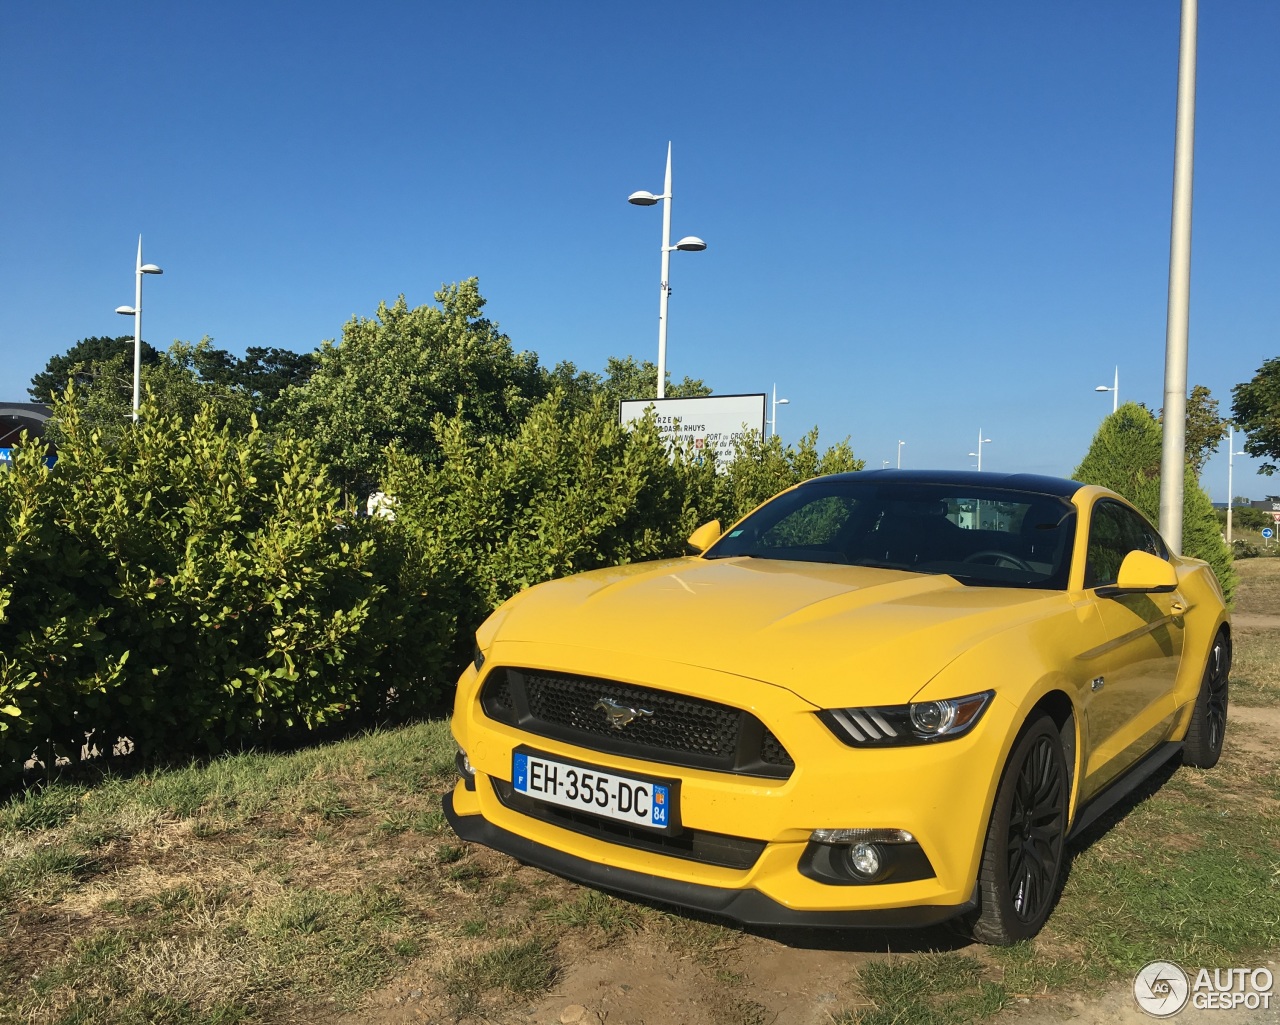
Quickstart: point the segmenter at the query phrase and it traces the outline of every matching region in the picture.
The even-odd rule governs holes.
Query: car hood
[[[950,662],[985,638],[1047,613],[1045,603],[1063,600],[1061,593],[1038,590],[964,586],[952,577],[851,566],[740,558],[713,560],[692,558],[603,569],[541,584],[518,595],[494,614],[479,632],[482,646],[492,642],[564,645],[663,660],[732,674],[781,686],[820,707],[905,702]]]

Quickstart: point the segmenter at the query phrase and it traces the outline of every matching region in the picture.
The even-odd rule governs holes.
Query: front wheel
[[[975,940],[994,945],[1009,945],[1037,934],[1055,902],[1063,869],[1069,790],[1068,771],[1058,728],[1049,716],[1042,716],[1027,724],[1015,745],[1003,772],[987,832],[978,880],[979,907],[970,923]]]
[[[1225,631],[1220,631],[1211,650],[1184,743],[1182,759],[1184,764],[1201,768],[1212,768],[1219,760],[1224,743],[1227,720],[1229,678],[1232,658],[1230,639]]]

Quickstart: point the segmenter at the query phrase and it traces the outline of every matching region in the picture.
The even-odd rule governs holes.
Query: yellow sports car
[[[452,723],[461,778],[444,805],[457,834],[589,885],[763,925],[924,926],[965,915],[976,939],[1002,945],[1036,934],[1056,902],[1067,840],[1170,758],[1205,768],[1217,763],[1226,725],[1232,634],[1221,591],[1207,563],[1171,554],[1156,530],[1126,500],[1102,488],[1042,476],[887,470],[816,478],[779,494],[723,533],[713,522],[689,538],[698,556],[594,571],[529,588],[498,609],[477,631],[474,663],[459,680]]]

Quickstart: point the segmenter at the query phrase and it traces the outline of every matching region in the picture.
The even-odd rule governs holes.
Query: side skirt
[[[1127,772],[1096,795],[1079,810],[1067,838],[1068,843],[1075,839],[1103,815],[1132,793],[1161,768],[1168,760],[1181,752],[1183,744],[1180,740],[1161,743],[1145,756]]]

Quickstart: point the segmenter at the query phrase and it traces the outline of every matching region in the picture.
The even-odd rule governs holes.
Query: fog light
[[[463,781],[469,785],[474,785],[475,770],[464,750],[459,749],[455,756],[455,765],[457,770]]]
[[[882,862],[880,850],[876,845],[867,843],[857,843],[848,848],[846,855],[848,863],[852,870],[863,877],[870,878],[879,874],[882,867]]]

